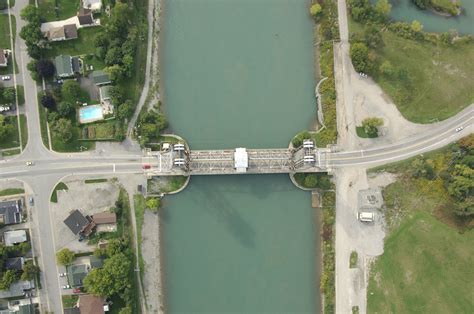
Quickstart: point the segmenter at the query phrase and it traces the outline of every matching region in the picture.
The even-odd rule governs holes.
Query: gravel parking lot
[[[64,182],[68,187],[68,190],[61,190],[57,192],[59,202],[50,204],[52,212],[51,218],[54,232],[55,248],[56,251],[66,247],[76,252],[84,252],[93,250],[95,248],[87,245],[86,241],[78,242],[78,236],[75,236],[63,222],[69,215],[72,210],[79,209],[85,215],[90,215],[101,212],[107,211],[114,206],[119,194],[119,189],[118,185],[110,181],[102,183],[85,184],[83,180],[75,179],[71,179]]]

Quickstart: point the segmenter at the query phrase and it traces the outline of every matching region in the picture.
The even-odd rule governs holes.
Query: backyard
[[[0,149],[8,149],[12,148],[19,147],[20,142],[19,141],[19,133],[17,119],[16,115],[10,116],[5,117],[5,124],[12,125],[13,127],[11,133],[7,135],[4,139],[0,141]],[[22,139],[23,149],[26,145],[28,137],[27,130],[26,117],[22,114],[20,117],[20,122],[22,134]]]
[[[373,78],[392,99],[404,117],[413,122],[422,123],[428,123],[445,119],[455,114],[474,102],[474,96],[471,79],[474,75],[474,43],[468,41],[447,45],[440,42],[436,44],[426,41],[420,41],[401,37],[390,31],[386,30],[381,32],[384,45],[375,49],[375,63],[378,67],[387,60],[392,67],[394,72],[406,73],[401,79],[401,75],[383,75],[378,71],[374,71]],[[352,33],[361,35],[366,27],[353,21],[350,24]]]
[[[38,0],[38,4],[41,16],[47,21],[54,21],[66,19],[76,15],[76,14],[79,9],[79,1],[63,0]]]

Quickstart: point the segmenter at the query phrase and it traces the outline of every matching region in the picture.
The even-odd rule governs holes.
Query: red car
[[[144,169],[150,169],[151,167],[151,165],[147,164],[145,164],[141,167]]]
[[[74,288],[73,291],[73,293],[81,293],[81,289],[79,288]]]

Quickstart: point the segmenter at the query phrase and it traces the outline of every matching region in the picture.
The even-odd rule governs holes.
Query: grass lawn
[[[474,306],[472,283],[474,279],[474,273],[471,268],[474,263],[474,234],[472,230],[461,234],[455,229],[439,221],[428,213],[424,211],[411,208],[411,214],[404,218],[399,228],[388,237],[385,242],[384,254],[376,261],[372,268],[368,289],[368,312],[373,313],[471,313]]]
[[[61,182],[59,183],[58,183],[54,189],[50,199],[51,202],[57,203],[57,191],[60,190],[68,190],[68,186],[65,183]]]
[[[18,125],[17,120],[17,116],[15,115],[13,116],[9,116],[5,117],[5,120],[7,124],[9,124],[13,125],[13,132],[7,136],[4,140],[0,141],[0,149],[6,149],[10,148],[19,147],[20,146],[19,137]],[[20,124],[22,119],[27,119],[23,116],[25,115],[20,115]],[[24,139],[24,137],[21,138]]]
[[[63,295],[62,298],[63,307],[66,308],[70,308],[75,307],[79,298],[79,296],[77,295]]]
[[[40,97],[38,94],[38,106],[40,122],[41,134],[42,139],[45,146],[45,147],[49,149],[49,142],[47,130],[47,112],[45,108],[40,104]]]
[[[79,1],[65,0],[38,0],[39,7],[41,16],[47,21],[54,21],[66,19],[76,15],[76,14],[79,9]],[[56,10],[55,3],[58,3],[58,6]]]
[[[438,45],[426,42],[420,42],[400,37],[389,31],[382,31],[384,46],[376,51],[379,65],[385,61],[389,61],[395,69],[403,68],[407,70],[411,83],[408,88],[396,75],[389,77],[382,75],[377,75],[373,78],[392,99],[404,117],[411,121],[419,123],[428,123],[438,120],[443,120],[455,114],[474,102],[474,92],[471,79],[474,75],[474,44],[459,44],[450,46]],[[358,33],[363,30],[363,26],[352,21],[350,24],[352,33]]]
[[[24,189],[18,188],[9,188],[0,191],[0,196],[6,196],[19,194],[23,194],[25,192]]]
[[[11,49],[10,35],[10,31],[8,19],[8,14],[0,14],[0,47],[6,49]],[[12,57],[10,56],[8,59],[8,66],[5,68],[0,68],[0,75],[8,74],[12,74],[13,72],[18,73],[18,68],[15,61],[15,70],[13,67]],[[15,41],[16,27],[16,23],[15,16],[11,16],[12,25],[13,41]]]
[[[103,183],[108,181],[109,180],[104,178],[102,179],[88,179],[84,181],[87,185],[88,184]]]
[[[141,251],[142,235],[142,228],[144,221],[144,214],[146,207],[146,201],[143,195],[139,194],[135,194],[134,197],[135,214],[137,229],[137,235],[139,251],[139,262],[140,272],[142,277],[141,278],[143,281],[143,276],[145,268],[143,259]]]
[[[94,54],[95,50],[94,41],[97,36],[103,29],[100,25],[99,27],[82,28],[78,30],[78,38],[76,39],[51,43],[51,49],[47,51],[47,57],[53,58],[58,55],[63,54],[68,54],[74,56],[90,54]]]
[[[359,126],[357,127],[356,128],[356,132],[357,136],[361,137],[362,138],[375,138],[379,136],[370,135],[366,133],[364,127],[360,126]]]
[[[20,126],[21,132],[22,146],[23,150],[26,146],[28,141],[28,136],[27,121],[27,117],[23,114],[21,114],[20,117]]]

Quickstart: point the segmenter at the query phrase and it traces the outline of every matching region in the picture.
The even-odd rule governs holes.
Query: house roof
[[[66,39],[74,39],[78,38],[78,33],[77,28],[75,24],[69,24],[63,26],[64,34]]]
[[[14,200],[12,201],[6,201],[0,202],[0,224],[6,224],[4,225],[19,223],[21,222],[21,213],[22,205],[21,200]]]
[[[64,314],[81,314],[80,310],[78,309],[80,308],[65,308],[64,310]]]
[[[14,230],[10,231],[4,232],[4,241],[6,246],[12,246],[19,243],[26,242],[27,240],[26,230]]]
[[[7,59],[5,55],[5,53],[3,49],[0,49],[0,64],[5,64],[7,63]]]
[[[104,314],[104,307],[105,299],[102,297],[98,297],[91,295],[81,295],[79,298],[79,305],[80,313],[83,314]]]
[[[72,232],[76,235],[78,234],[86,228],[90,223],[88,219],[78,210],[76,208],[64,221],[64,222]]]
[[[97,71],[93,71],[92,74],[92,79],[95,85],[103,85],[111,83],[111,81],[109,75],[103,71],[99,70]]]
[[[72,65],[72,60],[71,56],[67,55],[60,55],[55,58],[55,63],[56,71],[58,76],[72,76],[74,73]]]
[[[33,280],[29,281],[17,281],[11,284],[9,290],[0,290],[0,299],[3,298],[11,298],[23,296],[25,295],[25,290],[30,290],[34,288],[35,287],[34,282]]]
[[[17,314],[33,314],[35,313],[35,309],[33,304],[22,304],[24,305],[19,305],[19,311],[18,309]]]
[[[5,266],[6,269],[9,270],[22,270],[24,262],[24,258],[22,257],[13,257],[15,258],[10,258],[6,259]]]
[[[62,26],[60,27],[51,28],[48,32],[47,35],[50,40],[67,38],[66,37],[65,31],[65,27]]]
[[[90,258],[90,262],[91,268],[102,268],[103,264],[103,259],[100,258],[93,255],[91,255]]]
[[[71,265],[67,267],[67,275],[69,284],[73,287],[79,287],[83,285],[83,279],[87,276],[88,272],[88,268],[86,264],[81,264],[79,265]]]
[[[73,72],[78,73],[80,72],[81,68],[80,66],[79,59],[78,57],[72,57],[72,68]]]
[[[99,92],[101,101],[110,99],[110,91],[112,87],[112,86],[107,85],[105,86],[100,87]]]
[[[97,225],[102,224],[112,224],[116,223],[116,214],[112,212],[101,212],[103,213],[94,214],[92,217],[93,220]]]

